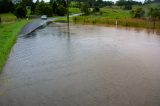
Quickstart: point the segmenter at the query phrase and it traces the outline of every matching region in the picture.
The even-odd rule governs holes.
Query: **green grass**
[[[2,22],[2,23],[11,22],[15,21],[16,20],[16,16],[13,15],[15,14],[9,13],[3,13],[5,14],[0,14]]]
[[[114,19],[119,18],[117,19],[130,18],[131,16],[130,11],[129,10],[125,10],[118,8],[114,7],[110,8],[112,7],[103,7],[105,8],[101,8],[100,11],[101,11],[100,14],[94,16],[104,17],[107,18]]]
[[[69,13],[72,14],[76,14],[80,13],[80,9],[78,8],[69,8]]]
[[[24,25],[28,23],[30,21],[24,20],[20,20],[22,21],[18,21],[13,23],[4,24],[0,24],[0,72],[1,72],[4,65],[7,59],[8,55],[9,54],[11,49],[15,42],[18,34],[20,32]]]

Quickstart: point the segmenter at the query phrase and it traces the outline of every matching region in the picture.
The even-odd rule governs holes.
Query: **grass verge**
[[[2,71],[4,64],[5,64],[9,54],[12,47],[16,41],[16,39],[19,33],[24,26],[25,25],[30,21],[28,20],[20,20],[22,21],[18,21],[13,23],[4,24],[0,24],[0,72]]]
[[[15,20],[17,19],[15,15],[11,13],[3,13],[5,14],[0,14],[1,19],[2,23],[5,23],[17,21]]]

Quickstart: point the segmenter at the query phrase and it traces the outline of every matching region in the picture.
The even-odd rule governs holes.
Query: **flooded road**
[[[0,106],[160,106],[160,36],[155,33],[150,33],[143,30],[137,30],[121,28],[92,26],[88,25],[71,25],[70,30],[70,35],[68,35],[66,25],[56,23],[58,24],[51,24],[44,28],[38,30],[27,36],[19,38],[13,49],[6,65],[0,77]]]

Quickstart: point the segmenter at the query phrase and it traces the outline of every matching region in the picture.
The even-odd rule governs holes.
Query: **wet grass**
[[[73,22],[77,24],[86,24],[101,25],[116,25],[116,20],[117,20],[117,25],[120,26],[135,27],[150,28],[154,28],[153,22],[149,20],[141,19],[135,19],[131,18],[121,19],[111,19],[103,17],[99,18],[90,16],[78,16],[73,18]],[[160,29],[160,21],[156,21],[155,28],[156,29]]]
[[[0,24],[0,72],[1,72],[4,65],[5,64],[9,54],[12,47],[16,41],[16,39],[18,35],[18,34],[24,26],[25,25],[30,21],[28,20],[20,20],[22,21],[13,22],[15,23]]]

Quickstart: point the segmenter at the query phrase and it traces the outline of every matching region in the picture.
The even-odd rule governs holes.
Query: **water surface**
[[[158,34],[151,31],[141,30],[137,30],[126,28],[102,27],[86,25],[71,25],[70,30],[70,35],[68,35],[66,25],[55,23],[44,28],[40,29],[29,35],[24,37],[20,37],[13,48],[7,63],[0,77],[0,106],[160,106],[160,38]]]

